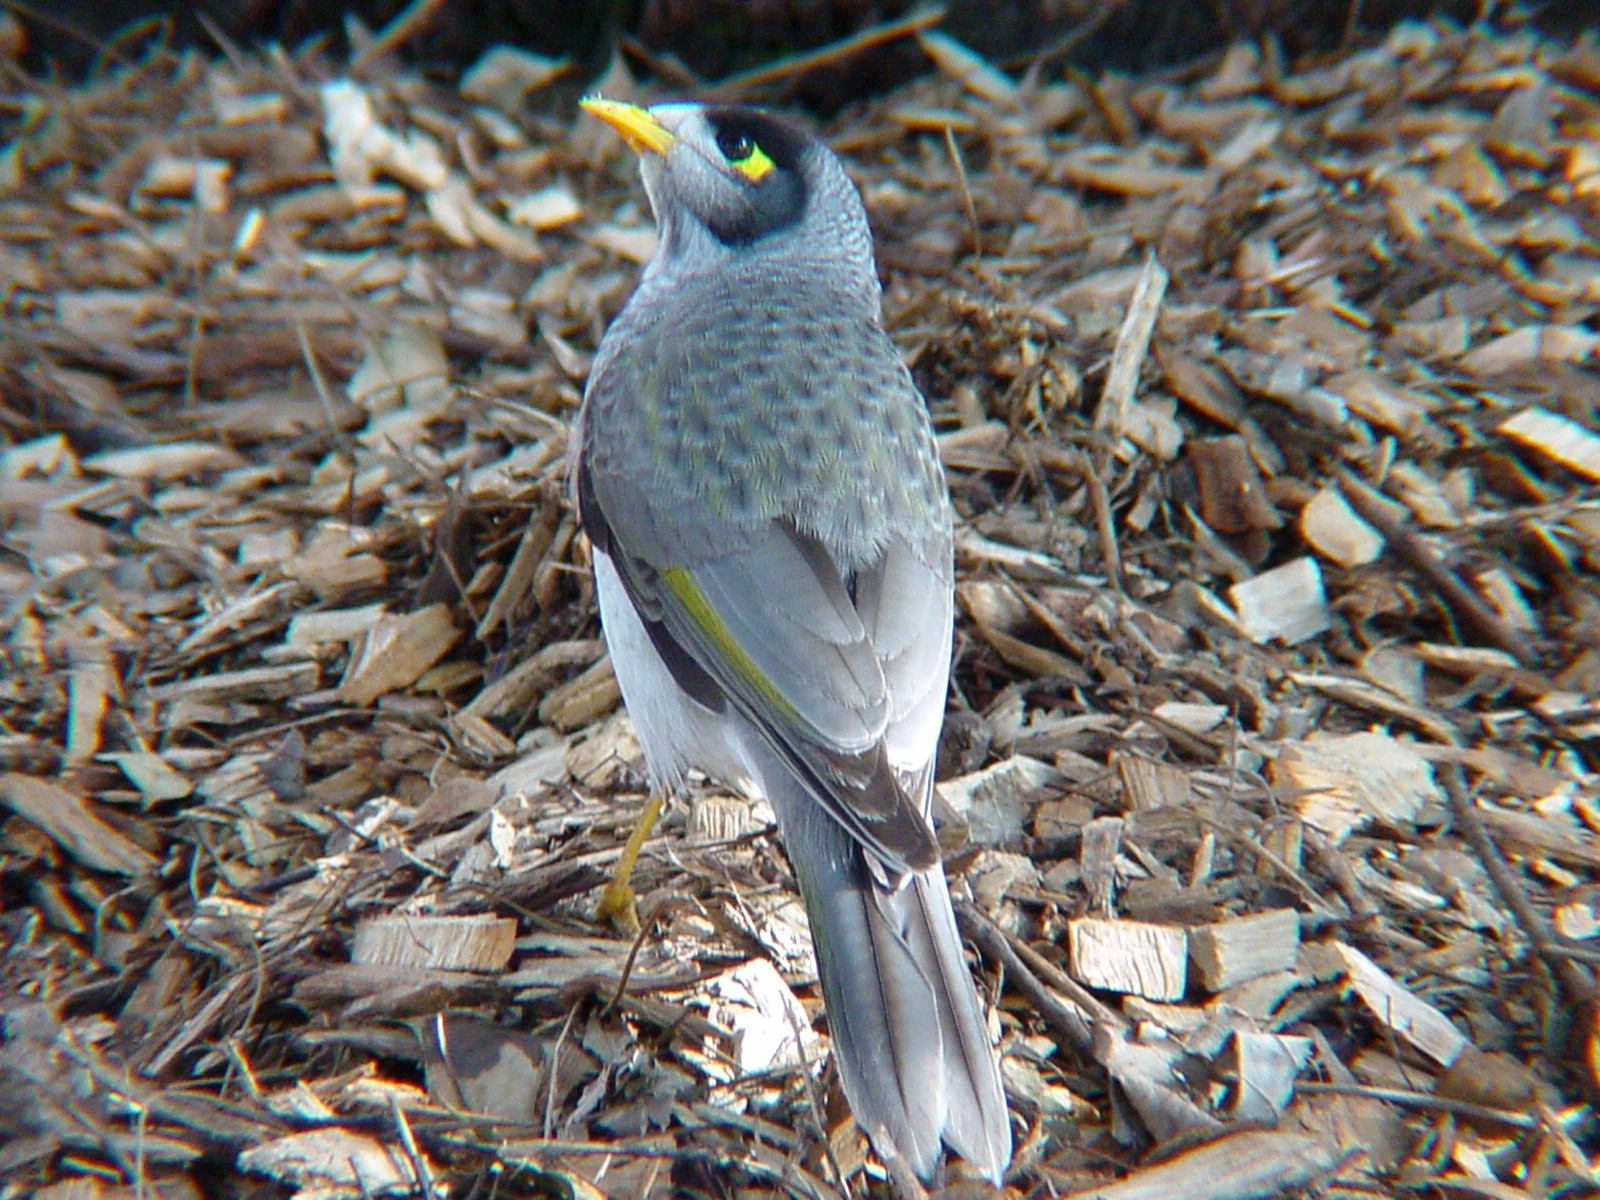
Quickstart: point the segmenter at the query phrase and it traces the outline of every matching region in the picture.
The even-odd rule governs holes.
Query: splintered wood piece
[[[86,800],[52,782],[14,773],[0,774],[0,801],[46,834],[71,856],[90,868],[135,877],[153,871],[159,862],[156,858],[96,815]]]
[[[937,797],[952,811],[967,822],[969,836],[975,844],[988,846],[1001,845],[1011,841],[1023,831],[1034,810],[1034,793],[1064,781],[1063,774],[1047,762],[1023,755],[1016,755],[975,772],[936,784]]]
[[[1331,627],[1331,617],[1319,569],[1314,559],[1302,557],[1230,587],[1229,594],[1241,626],[1252,640],[1262,643],[1278,641],[1291,646],[1323,633]]]
[[[1381,969],[1359,950],[1343,944],[1334,944],[1334,950],[1345,966],[1348,979],[1356,994],[1379,1022],[1441,1066],[1448,1067],[1472,1044],[1443,1013],[1418,997]]]
[[[534,705],[561,673],[574,666],[591,666],[605,653],[603,640],[595,638],[557,642],[546,645],[485,688],[465,706],[464,712],[483,718],[517,716]]]
[[[608,789],[620,786],[642,761],[642,752],[632,720],[624,710],[619,710],[573,738],[563,751],[561,760],[567,773],[576,781],[590,788]]]
[[[621,700],[620,690],[608,655],[596,662],[575,678],[551,690],[538,705],[538,716],[541,721],[561,731],[575,730],[596,721],[617,707]]]
[[[1191,926],[1189,930],[1190,962],[1202,986],[1211,993],[1219,992],[1236,984],[1276,971],[1286,971],[1294,967],[1299,946],[1299,917],[1293,909],[1277,909],[1204,926]]]
[[[465,916],[425,916],[392,914],[360,922],[355,932],[350,962],[358,964],[409,967],[433,970],[501,971],[508,965],[515,947],[517,921],[484,914]]]
[[[1305,823],[1329,836],[1336,844],[1375,818],[1396,829],[1410,826],[1428,804],[1443,805],[1444,797],[1429,763],[1416,749],[1384,733],[1370,732],[1344,736],[1320,735],[1288,747],[1269,766],[1269,776],[1274,786],[1295,794],[1293,804]]]
[[[156,802],[181,799],[191,794],[194,789],[193,783],[158,755],[149,751],[101,754],[100,760],[114,763],[149,802]]]
[[[1129,811],[1136,812],[1176,806],[1187,806],[1193,801],[1188,772],[1179,767],[1120,750],[1113,752],[1111,757],[1124,789],[1125,802]]]
[[[1126,821],[1119,817],[1105,817],[1092,820],[1083,827],[1081,838],[1081,877],[1092,907],[1095,911],[1110,913],[1116,880],[1116,866]]]
[[[1121,436],[1127,431],[1130,410],[1169,279],[1169,274],[1152,252],[1146,258],[1119,334],[1095,419],[1095,429],[1108,431],[1112,436]]]
[[[1071,975],[1087,987],[1140,996],[1155,1001],[1178,1001],[1185,992],[1188,936],[1184,928],[1133,921],[1086,917],[1067,923]]]

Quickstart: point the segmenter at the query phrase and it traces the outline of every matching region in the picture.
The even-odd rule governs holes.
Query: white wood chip
[[[323,644],[351,642],[367,632],[386,612],[386,606],[380,603],[341,609],[330,609],[299,614],[290,620],[285,639],[285,645],[310,649]]]
[[[1325,632],[1332,623],[1320,572],[1314,559],[1303,557],[1229,588],[1229,595],[1241,626],[1248,637],[1260,643],[1275,641],[1293,645]]]
[[[1500,423],[1499,432],[1568,468],[1592,482],[1600,482],[1600,437],[1564,416],[1541,409],[1530,408]]]
[[[379,175],[387,175],[417,190],[428,191],[442,187],[450,174],[439,146],[431,137],[416,130],[402,136],[378,123],[370,96],[361,85],[343,78],[324,84],[320,92],[325,114],[323,132],[329,144],[329,159],[340,182],[348,186],[371,185]]]
[[[807,1056],[803,1051],[819,1041],[802,1004],[769,960],[757,957],[709,980],[698,989],[712,1021],[733,1033],[733,1057],[743,1075],[803,1062]]]
[[[125,478],[164,481],[190,477],[198,474],[236,469],[246,465],[245,460],[227,447],[206,443],[184,441],[100,453],[84,459],[85,470]]]
[[[1276,787],[1298,794],[1292,802],[1305,822],[1337,842],[1376,818],[1397,829],[1411,825],[1427,805],[1444,803],[1430,763],[1413,746],[1381,732],[1371,731],[1343,736],[1320,734],[1285,748],[1279,758],[1269,764],[1269,776]]]
[[[1044,761],[1024,756],[1015,756],[973,773],[937,784],[936,790],[942,802],[968,822],[970,838],[978,845],[991,846],[1003,844],[1022,832],[1032,813],[1030,794],[1037,789],[1063,780],[1061,773]]]
[[[398,966],[418,969],[500,971],[508,965],[515,947],[517,925],[515,918],[500,918],[485,914],[462,916],[427,916],[391,914],[361,922],[356,928],[350,958],[355,963]]]
[[[1176,1001],[1185,992],[1188,936],[1184,928],[1132,921],[1085,917],[1067,923],[1071,976],[1087,986],[1159,1001]]]
[[[1345,966],[1348,979],[1356,994],[1379,1022],[1444,1068],[1452,1065],[1471,1043],[1442,1012],[1418,997],[1381,969],[1359,950],[1343,944],[1335,944],[1334,949]]]
[[[1225,705],[1202,703],[1170,701],[1161,704],[1152,710],[1153,715],[1170,724],[1193,734],[1204,734],[1215,728],[1227,719],[1230,710]]]

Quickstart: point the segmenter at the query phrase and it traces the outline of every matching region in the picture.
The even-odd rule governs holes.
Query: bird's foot
[[[637,896],[631,884],[632,875],[643,845],[659,818],[662,808],[662,797],[658,794],[653,794],[632,831],[612,874],[611,880],[603,890],[597,909],[597,915],[630,938],[637,937],[641,929],[637,908]]]

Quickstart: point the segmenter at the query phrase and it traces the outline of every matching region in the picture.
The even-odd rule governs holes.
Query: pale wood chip
[[[436,604],[409,614],[383,614],[374,622],[361,643],[336,691],[339,702],[360,706],[369,705],[380,696],[410,685],[449,651],[461,634],[447,605]]]
[[[1131,921],[1086,917],[1067,922],[1071,974],[1073,978],[1089,987],[1135,995],[1158,1001],[1177,1001],[1185,992],[1188,936],[1184,928]]]
[[[515,114],[531,93],[545,87],[571,70],[572,64],[566,59],[551,58],[509,45],[491,46],[461,77],[459,87],[462,96],[479,103],[492,105],[506,113]]]
[[[1421,999],[1380,968],[1358,949],[1337,942],[1333,948],[1345,966],[1351,986],[1376,1020],[1441,1066],[1448,1067],[1468,1049],[1471,1043],[1441,1011]]]
[[[955,80],[974,94],[996,105],[1014,109],[1020,106],[1021,97],[1017,85],[1006,75],[981,56],[951,37],[936,30],[921,30],[916,34],[917,42],[942,73]]]
[[[1491,377],[1526,368],[1537,368],[1540,362],[1581,362],[1591,359],[1600,343],[1600,335],[1575,326],[1532,325],[1519,328],[1494,339],[1462,355],[1458,361],[1460,368],[1470,374],[1482,377]]]
[[[1352,510],[1340,491],[1333,487],[1323,487],[1301,511],[1299,526],[1301,534],[1312,548],[1339,566],[1348,568],[1376,561],[1383,551],[1385,543],[1381,534]]]
[[[1269,973],[1287,971],[1294,967],[1299,949],[1299,916],[1293,909],[1276,909],[1249,915],[1225,922],[1188,928],[1190,962],[1203,988],[1214,993]]]
[[[502,971],[509,965],[516,943],[517,923],[514,919],[496,917],[486,914],[467,916],[438,916],[397,913],[366,920],[357,925],[351,951],[351,963],[448,970]]]
[[[87,470],[126,478],[164,481],[241,468],[247,461],[227,447],[196,442],[173,442],[166,444],[100,453],[85,459],[83,465]]]
[[[1395,827],[1409,827],[1427,805],[1443,805],[1443,794],[1426,759],[1410,746],[1381,732],[1340,735],[1320,734],[1286,747],[1269,766],[1269,775],[1277,787],[1300,794],[1293,802],[1303,820],[1337,842],[1375,818]]]
[[[1324,633],[1332,624],[1320,573],[1313,558],[1299,558],[1230,588],[1229,593],[1240,624],[1250,638],[1258,642],[1281,641],[1289,646]]]
[[[581,219],[584,212],[581,202],[563,185],[557,184],[528,194],[514,202],[507,210],[507,218],[515,224],[527,226],[538,231],[556,229]]]
[[[155,803],[185,798],[193,792],[194,786],[191,780],[168,763],[159,755],[146,751],[103,754],[99,756],[102,760],[114,763],[149,802]]]
[[[973,773],[935,784],[940,801],[967,822],[970,837],[978,845],[997,846],[1009,843],[1021,833],[1030,818],[1034,793],[1061,781],[1063,777],[1053,766],[1040,760],[1018,755]]]
[[[551,690],[538,705],[538,715],[541,721],[563,731],[575,730],[591,723],[611,712],[621,701],[620,690],[608,655],[573,679]]]
[[[143,875],[154,871],[160,861],[95,814],[85,799],[54,782],[14,773],[0,774],[0,800],[20,816],[43,831],[69,855],[92,869],[130,876]]]
[[[1572,470],[1591,482],[1600,482],[1600,437],[1567,417],[1541,409],[1529,408],[1502,422],[1499,431],[1519,443]]]

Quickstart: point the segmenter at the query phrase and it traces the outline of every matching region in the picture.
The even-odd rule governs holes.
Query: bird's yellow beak
[[[613,128],[636,153],[652,152],[664,157],[679,139],[644,108],[628,103],[591,96],[580,100],[581,107]]]

